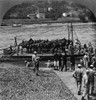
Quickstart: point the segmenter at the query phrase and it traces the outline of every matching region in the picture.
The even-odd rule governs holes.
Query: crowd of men
[[[86,96],[88,100],[89,100],[89,96],[94,94],[94,86],[95,82],[94,78],[96,73],[95,73],[93,65],[91,65],[86,69],[84,70],[82,65],[80,64],[78,64],[78,68],[74,71],[73,76],[76,80],[77,87],[78,95],[81,95],[82,93],[82,97],[81,100],[85,100],[85,98]],[[83,94],[81,90],[83,89]]]
[[[88,100],[89,100],[90,95],[93,95],[94,94],[94,90],[95,78],[94,80],[96,73],[96,49],[92,49],[94,50],[93,52],[91,48],[90,48],[85,51],[87,52],[85,52],[83,57],[81,58],[83,59],[80,59],[78,66],[77,70],[76,68],[73,74],[73,76],[76,80],[77,87],[78,93],[78,95],[81,95],[82,94],[82,96],[81,100],[85,100],[85,98],[86,96]],[[83,89],[83,93],[81,93],[82,91],[81,90]],[[92,43],[88,44],[91,45],[91,44]]]

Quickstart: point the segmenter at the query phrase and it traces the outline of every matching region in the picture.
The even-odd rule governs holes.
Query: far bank
[[[12,26],[14,24],[20,24],[24,25],[33,24],[44,24],[57,23],[71,23],[69,22],[76,23],[80,22],[78,23],[82,22],[81,23],[83,22],[88,23],[86,22],[91,22],[89,20],[81,21],[80,18],[76,17],[68,17],[64,18],[60,18],[57,20],[53,20],[49,18],[43,19],[33,19],[35,20],[29,19],[3,19],[2,24],[0,25],[5,26]]]

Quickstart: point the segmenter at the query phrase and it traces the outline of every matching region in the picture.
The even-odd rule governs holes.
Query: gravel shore
[[[44,71],[40,70],[39,75],[40,76],[36,76],[32,69],[22,68],[0,68],[0,99],[3,100],[77,100],[71,92],[61,80],[53,71]]]

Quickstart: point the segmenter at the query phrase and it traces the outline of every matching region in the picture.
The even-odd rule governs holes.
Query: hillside
[[[40,1],[40,0],[39,1],[25,2],[21,4],[15,6],[8,11],[5,15],[3,19],[30,19],[30,17],[28,17],[29,14],[36,15],[38,13],[44,13],[44,18],[42,19],[47,20],[45,19],[57,20],[61,18],[62,18],[62,14],[65,13],[68,15],[65,17],[72,17],[76,18],[75,17],[80,19],[80,21],[94,21],[95,19],[95,18],[93,14],[90,10],[83,6],[79,4],[76,4],[70,0],[65,1],[63,0],[64,1],[60,0],[61,1],[55,0],[49,0],[43,1],[45,0]],[[34,20],[32,21],[39,19],[35,16],[34,18],[31,18],[31,21]]]

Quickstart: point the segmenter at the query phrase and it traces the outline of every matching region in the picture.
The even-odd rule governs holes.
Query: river
[[[0,29],[0,49],[8,47],[11,45],[14,45],[14,38],[16,35],[18,43],[18,44],[23,40],[29,40],[30,38],[35,39],[50,39],[48,40],[56,39],[60,39],[66,37],[64,38],[68,38],[68,26],[67,28],[68,24],[67,23],[63,24],[64,23],[54,23],[52,24],[38,24],[28,25],[24,25],[21,27],[4,26],[1,26]],[[74,31],[75,31],[74,35],[74,39],[76,39],[78,36],[78,38],[81,42],[82,44],[86,43],[91,42],[94,47],[96,47],[96,24],[94,23],[73,23]]]

